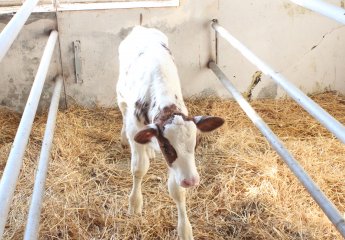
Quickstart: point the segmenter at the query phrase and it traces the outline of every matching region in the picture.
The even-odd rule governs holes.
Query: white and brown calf
[[[121,43],[119,47],[120,72],[117,87],[117,101],[123,117],[123,126],[121,134],[122,144],[129,144],[131,149],[131,170],[133,177],[133,187],[129,199],[129,212],[133,214],[141,214],[143,202],[141,188],[142,179],[149,169],[149,160],[155,157],[154,150],[161,151],[169,167],[169,174],[168,187],[170,195],[178,206],[178,233],[181,239],[193,239],[192,228],[187,216],[186,210],[185,189],[199,184],[199,176],[195,163],[195,151],[198,131],[207,132],[219,127],[225,122],[222,118],[201,116],[189,117],[188,112],[183,100],[178,73],[168,46],[168,38],[158,30],[136,26],[132,31]]]

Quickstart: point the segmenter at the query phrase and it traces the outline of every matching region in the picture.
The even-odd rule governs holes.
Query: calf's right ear
[[[148,143],[151,141],[152,137],[157,137],[158,135],[158,130],[156,125],[152,124],[148,125],[144,129],[139,131],[135,136],[134,139],[137,143],[144,144]]]
[[[224,119],[220,118],[221,117],[205,116],[197,116],[193,119],[198,129],[202,132],[208,132],[212,131],[216,129],[224,124]]]

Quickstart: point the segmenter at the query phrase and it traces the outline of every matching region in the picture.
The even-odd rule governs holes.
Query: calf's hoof
[[[141,215],[142,213],[143,206],[143,202],[142,197],[134,196],[131,195],[129,201],[129,206],[128,213],[131,215]]]
[[[193,235],[191,224],[188,222],[186,223],[182,225],[182,224],[178,226],[178,235],[180,240],[194,240]]]
[[[131,215],[142,215],[142,207],[134,206],[129,205],[128,214]]]

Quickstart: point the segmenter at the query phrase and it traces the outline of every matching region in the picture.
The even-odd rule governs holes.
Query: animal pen
[[[193,115],[200,111],[224,117],[226,125],[223,129],[203,137],[200,149],[196,152],[201,176],[201,185],[195,189],[189,190],[188,202],[191,220],[196,239],[340,239],[345,236],[344,214],[345,210],[344,158],[345,154],[345,97],[335,92],[320,93],[309,97],[281,74],[270,67],[223,27],[221,20],[208,20],[207,27],[213,37],[211,43],[214,53],[208,64],[209,71],[213,72],[235,100],[208,95],[188,98],[187,105]],[[0,236],[5,239],[174,239],[178,236],[175,230],[176,224],[170,216],[175,215],[165,189],[166,176],[162,173],[166,167],[161,159],[155,159],[143,185],[146,190],[143,216],[127,216],[127,198],[130,187],[129,149],[122,149],[119,139],[121,124],[121,115],[118,109],[95,106],[91,108],[80,106],[72,101],[66,109],[58,111],[60,96],[68,74],[63,71],[54,78],[49,111],[38,116],[36,114],[51,60],[58,41],[59,29],[49,29],[49,36],[21,117],[16,112],[0,108],[0,147],[2,154],[0,161],[1,180],[0,187]],[[220,55],[224,54],[219,47],[223,38],[264,74],[268,76],[292,98],[248,100],[221,70],[222,65],[218,65]],[[39,0],[26,0],[2,31],[0,37],[0,64],[37,4]],[[290,0],[294,3],[326,16],[345,25],[345,9],[319,0]],[[82,84],[80,50],[83,42],[73,41],[75,84]],[[74,4],[60,4],[54,1],[54,12],[78,10]],[[108,3],[101,5],[86,5],[84,10],[118,7],[117,3]],[[159,2],[141,2],[143,7],[160,7]],[[178,7],[178,1],[166,1],[167,6]],[[140,15],[140,25],[145,19],[145,15]],[[57,123],[54,141],[54,130]]]

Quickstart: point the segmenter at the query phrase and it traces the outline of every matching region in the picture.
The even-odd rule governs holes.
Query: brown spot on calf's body
[[[135,109],[134,113],[136,117],[139,122],[142,121],[145,123],[143,124],[149,124],[149,116],[148,118],[149,106],[150,104],[147,102],[141,101],[139,100],[135,102]]]

